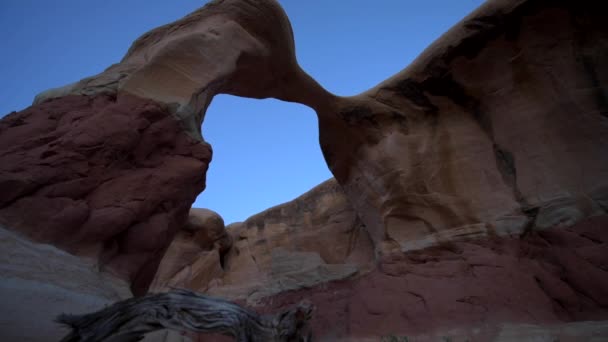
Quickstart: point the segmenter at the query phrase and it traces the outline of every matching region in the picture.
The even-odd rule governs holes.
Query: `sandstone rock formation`
[[[98,310],[115,301],[128,298],[131,294],[127,283],[105,272],[99,272],[95,265],[49,245],[34,243],[0,226],[0,299],[0,340],[7,341],[40,342],[59,341],[68,331],[53,322],[57,315],[65,312],[84,313]]]
[[[491,0],[453,27],[420,55],[410,66],[368,91],[353,97],[339,97],[327,92],[298,66],[290,23],[275,0],[217,0],[182,19],[146,33],[133,44],[122,61],[98,75],[40,94],[30,108],[0,120],[0,222],[36,241],[48,242],[77,255],[92,258],[100,267],[128,280],[136,295],[146,291],[167,248],[169,252],[155,279],[155,290],[175,284],[275,308],[299,296],[311,297],[320,308],[315,330],[327,338],[371,337],[389,331],[418,334],[429,330],[486,327],[491,334],[500,323],[553,323],[607,319],[606,214],[608,207],[608,99],[608,65],[608,31],[601,2],[589,0]],[[199,130],[208,104],[218,92],[257,98],[270,97],[305,104],[317,111],[321,149],[335,178],[290,203],[270,209],[228,229],[233,242],[231,249],[219,221],[186,224],[191,203],[205,185],[205,173],[212,155]],[[409,326],[398,331],[404,320]]]
[[[166,104],[179,119],[188,134],[200,139],[200,130],[205,111],[215,94],[221,93],[247,97],[262,98],[274,97],[290,101],[294,97],[311,100],[317,97],[327,95],[297,64],[292,30],[288,18],[276,0],[215,0],[200,9],[175,22],[151,30],[136,40],[122,60],[101,73],[66,86],[46,91],[35,97],[34,105],[46,100],[71,94],[89,95],[127,93]]]
[[[272,208],[248,218],[245,222],[229,225],[228,230],[233,237],[234,246],[226,256],[224,266],[225,273],[208,289],[209,293],[235,299],[245,299],[250,303],[277,293],[309,287],[330,281],[348,278],[360,272],[366,272],[372,267],[374,259],[373,247],[366,231],[335,180],[331,179],[290,202]],[[199,290],[207,289],[200,284]]]
[[[204,189],[206,170],[211,158],[211,148],[203,141],[200,131],[204,111],[216,93],[223,93],[260,98],[273,96],[288,100],[295,94],[311,99],[319,96],[319,86],[300,69],[295,60],[293,36],[288,19],[278,3],[272,0],[259,1],[228,0],[214,1],[177,22],[154,29],[136,40],[122,61],[100,74],[61,88],[49,90],[37,96],[33,106],[19,113],[13,113],[2,120],[0,129],[0,221],[38,241],[49,242],[76,254],[96,257],[102,265],[130,281],[136,294],[145,292],[153,278],[163,253],[186,220],[188,210],[197,195]],[[41,227],[40,222],[48,222],[51,226]]]
[[[274,296],[262,302],[260,308],[272,312],[296,303],[303,298],[310,300],[317,308],[312,321],[314,332],[328,340],[348,340],[353,337],[363,341],[378,340],[379,336],[392,334],[398,336],[420,336],[421,341],[439,341],[446,336],[458,341],[510,341],[527,340],[555,340],[590,341],[592,337],[605,338],[608,314],[608,258],[608,217],[604,216],[586,220],[569,229],[552,229],[540,232],[533,232],[524,237],[500,237],[453,242],[447,247],[438,246],[406,253],[397,258],[383,262],[378,269],[355,280],[344,281]],[[563,321],[601,321],[585,328],[575,329],[576,325],[563,325]]]
[[[165,291],[172,287],[205,290],[208,283],[213,279],[221,277],[223,272],[222,263],[225,255],[232,245],[232,239],[225,229],[223,219],[216,213],[207,209],[193,208],[190,212],[188,221],[172,241],[163,258],[150,289],[155,292]]]
[[[183,287],[253,304],[263,298],[285,291],[307,288],[330,281],[343,279],[372,270],[374,262],[373,245],[360,221],[335,180],[331,179],[314,188],[307,193],[293,200],[252,216],[244,222],[232,224],[224,231],[223,221],[217,214],[205,209],[192,209],[188,225],[175,238],[164,257],[150,291],[164,291],[171,287]]]
[[[488,2],[436,41],[409,67],[378,86],[358,96],[342,98],[329,94],[297,66],[289,21],[274,1],[234,1],[215,2],[175,23],[153,30],[136,41],[121,63],[96,76],[65,88],[41,95],[41,99],[68,93],[125,92],[167,103],[191,134],[197,137],[204,110],[216,92],[253,97],[271,97],[303,103],[317,110],[320,123],[320,142],[329,166],[367,227],[379,253],[420,248],[460,236],[517,233],[528,227],[545,228],[558,225],[570,225],[584,217],[605,211],[607,186],[594,180],[606,176],[608,161],[604,154],[606,129],[605,114],[603,83],[607,74],[601,63],[607,34],[596,2],[575,3],[563,1],[528,0]],[[224,57],[210,60],[209,55]],[[554,81],[559,73],[561,82]]]
[[[571,225],[585,217],[606,211],[608,160],[606,153],[608,130],[606,92],[608,69],[600,61],[607,57],[608,30],[595,1],[505,1],[489,1],[450,30],[428,48],[408,67],[388,80],[358,96],[335,100],[328,110],[319,111],[321,145],[329,166],[367,227],[380,253],[416,249],[457,238],[521,232],[527,228],[544,228]]]
[[[135,293],[145,292],[156,271],[157,266],[173,236],[183,224],[191,204],[205,185],[205,172],[211,157],[210,146],[184,134],[178,123],[161,104],[128,95],[113,96],[103,95],[92,97],[69,95],[6,116],[0,123],[0,222],[21,232],[33,240],[50,243],[75,254],[95,259],[100,266],[129,281]]]

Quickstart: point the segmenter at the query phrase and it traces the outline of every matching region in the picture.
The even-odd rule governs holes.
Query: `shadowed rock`
[[[439,251],[448,274],[460,273],[460,266],[444,254],[459,246],[475,249],[460,240],[491,241],[501,235],[540,234],[535,243],[542,244],[544,235],[534,231],[572,227],[582,220],[606,213],[608,198],[608,99],[608,30],[601,1],[490,0],[456,25],[425,50],[410,66],[368,91],[348,98],[329,94],[297,65],[291,24],[276,1],[218,0],[175,22],[150,31],[135,42],[122,61],[98,75],[39,95],[32,107],[0,120],[0,222],[38,241],[49,242],[75,254],[93,258],[100,266],[128,280],[136,294],[145,293],[169,244],[186,223],[191,204],[205,186],[205,174],[212,154],[200,131],[206,109],[215,94],[223,93],[258,98],[269,97],[306,104],[318,112],[320,144],[326,161],[342,191],[336,188],[327,207],[338,210],[314,223],[306,221],[324,210],[320,207],[292,209],[306,199],[273,209],[235,227],[239,235],[225,262],[234,274],[221,274],[222,281],[250,274],[274,284],[280,273],[294,279],[294,266],[313,279],[334,262],[343,267],[332,280],[354,274],[349,265],[369,260],[372,247],[382,283],[409,267],[410,253]],[[597,245],[583,248],[595,265],[580,273],[581,258],[571,258],[569,246],[548,262],[557,269],[564,269],[578,281],[571,286],[575,295],[553,278],[531,282],[512,256],[506,266],[517,268],[517,287],[551,292],[558,300],[538,300],[542,315],[550,304],[565,307],[552,313],[567,321],[604,316],[605,291],[584,275],[604,279],[605,269],[597,265]],[[322,243],[312,248],[305,233],[295,232],[294,227],[324,230],[335,216],[347,219],[327,231],[339,238],[361,236],[365,252],[343,251],[352,241],[339,240],[335,252]],[[477,298],[462,296],[459,303],[471,310],[479,310]],[[369,304],[372,315],[384,300],[384,292]],[[323,198],[324,185],[303,198]],[[209,286],[208,278],[191,282],[191,286]],[[272,218],[298,218],[282,226]],[[240,257],[235,252],[246,245],[249,250]],[[444,291],[427,285],[430,295]],[[274,254],[287,263],[272,263]],[[216,267],[220,252],[209,261]],[[431,283],[437,285],[437,275],[430,274]],[[215,250],[228,249],[221,241]],[[161,279],[174,279],[170,272]],[[509,255],[519,255],[518,246]]]
[[[193,139],[184,133],[179,124],[163,106],[152,101],[124,94],[116,98],[107,95],[87,96],[70,96],[54,99],[3,118],[0,124],[0,223],[19,231],[35,241],[47,242],[73,253],[93,259],[101,268],[106,269],[129,281],[135,293],[143,294],[154,277],[158,263],[169,243],[185,221],[192,202],[205,186],[205,173],[211,157],[211,150],[208,144]]]
[[[228,251],[232,246],[232,239],[225,229],[223,219],[216,213],[208,209],[192,208],[187,222],[173,240],[164,256],[150,288],[152,292],[166,291],[170,288],[185,288],[203,290],[211,280],[223,276],[223,259]]]

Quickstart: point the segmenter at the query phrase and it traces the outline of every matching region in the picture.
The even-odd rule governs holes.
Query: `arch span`
[[[371,236],[379,261],[399,256],[404,252],[455,239],[519,233],[526,229],[540,229],[573,224],[586,217],[606,213],[608,199],[607,115],[608,105],[604,84],[608,84],[607,54],[608,38],[599,1],[489,0],[434,42],[407,68],[368,91],[350,98],[331,95],[297,65],[292,30],[283,9],[274,0],[217,0],[176,22],[152,30],[137,40],[122,61],[98,75],[40,94],[31,108],[5,117],[0,123],[0,187],[0,223],[80,254],[92,255],[131,281],[137,291],[145,290],[168,243],[184,221],[197,194],[204,189],[211,150],[201,137],[200,126],[213,95],[226,94],[255,98],[271,98],[301,103],[315,109],[319,122],[319,141],[327,164]],[[40,228],[39,222],[46,222],[48,229]]]

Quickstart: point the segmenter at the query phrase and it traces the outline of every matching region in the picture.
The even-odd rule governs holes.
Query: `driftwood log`
[[[229,301],[211,297],[183,289],[175,289],[167,293],[151,294],[146,296],[124,300],[93,313],[82,315],[60,315],[56,321],[73,329],[61,342],[123,342],[140,341],[146,333],[164,329],[205,333],[217,333],[234,337],[236,341],[265,341],[310,341],[311,337],[308,322],[312,316],[313,306],[307,302],[302,302],[295,307],[273,315],[260,315]]]

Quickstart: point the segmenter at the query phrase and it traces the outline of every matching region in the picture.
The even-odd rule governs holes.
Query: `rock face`
[[[100,74],[38,95],[32,107],[4,118],[0,124],[0,223],[37,241],[48,242],[74,254],[92,258],[101,267],[128,281],[136,294],[144,293],[154,278],[155,291],[174,284],[273,308],[307,295],[319,306],[316,332],[326,339],[375,336],[392,331],[415,334],[430,330],[486,327],[490,335],[499,323],[552,324],[562,322],[606,319],[608,305],[605,230],[608,205],[608,65],[608,31],[601,2],[589,0],[490,0],[442,36],[405,69],[370,90],[353,97],[339,97],[327,92],[297,65],[292,29],[281,7],[273,0],[217,0],[176,22],[155,29],[138,38],[121,61]],[[317,111],[321,149],[336,181],[328,181],[292,202],[272,208],[228,229],[229,238],[218,215],[196,209],[187,214],[196,195],[203,189],[212,151],[199,132],[206,108],[217,93],[260,98],[271,97],[307,105]],[[157,269],[165,250],[169,251],[157,274]]]
[[[183,19],[148,32],[135,41],[121,62],[112,66],[102,73],[61,88],[50,90],[38,95],[32,107],[4,118],[0,126],[0,222],[25,233],[34,240],[48,242],[79,255],[96,256],[100,263],[131,282],[136,295],[145,292],[153,278],[163,253],[186,220],[188,211],[196,196],[204,189],[206,171],[211,158],[211,147],[202,140],[200,129],[205,110],[215,93],[223,93],[260,98],[273,96],[288,99],[294,93],[307,98],[318,97],[320,86],[300,69],[295,60],[293,36],[288,19],[278,3],[272,0],[258,1],[227,0],[212,2]],[[40,221],[51,224],[42,227]]]
[[[335,180],[331,179],[290,202],[272,208],[251,217],[244,222],[230,225],[225,232],[221,217],[211,211],[203,209],[192,209],[189,222],[173,241],[161,263],[151,290],[164,292],[168,286],[183,287],[253,304],[266,297],[286,291],[312,287],[325,282],[344,279],[372,269],[374,262],[373,245],[360,221]]]
[[[317,307],[312,323],[315,335],[325,340],[360,340],[377,341],[380,336],[428,336],[423,340],[438,341],[448,336],[458,341],[473,340],[487,341],[502,340],[519,341],[539,335],[545,340],[568,336],[562,322],[601,320],[608,319],[608,229],[608,215],[586,220],[568,229],[555,229],[531,233],[524,237],[500,237],[453,242],[446,246],[408,252],[397,258],[383,262],[377,269],[354,280],[336,282],[315,288],[280,294],[261,302],[260,309],[272,312],[307,298]],[[597,327],[576,332],[570,340],[590,340],[593,336],[606,338],[606,322]]]
[[[132,296],[127,283],[110,274],[98,271],[94,264],[48,245],[34,243],[12,232],[0,227],[0,301],[0,340],[7,341],[41,342],[58,341],[68,332],[53,321],[60,313],[85,313],[98,310],[111,303]]]
[[[216,213],[208,209],[192,208],[187,222],[171,243],[160,265],[150,289],[154,292],[167,291],[170,287],[185,288],[195,288],[204,290],[210,280],[223,276],[222,262],[225,255],[232,245],[232,239],[225,229],[223,219]]]
[[[417,249],[462,236],[468,237],[521,232],[527,228],[543,229],[558,226],[569,226],[585,217],[606,211],[608,163],[607,147],[608,125],[606,94],[608,68],[600,62],[608,55],[608,31],[594,1],[497,1],[487,2],[436,41],[408,67],[388,80],[358,96],[333,100],[328,108],[319,111],[321,145],[328,164],[367,227],[380,253]]]
[[[310,287],[325,282],[347,278],[370,269],[374,262],[373,247],[366,231],[337,183],[333,179],[325,182],[292,201],[272,208],[249,218],[244,222],[231,225],[227,228],[234,241],[234,246],[225,257],[224,274],[208,288],[209,293],[233,299],[245,299],[250,303],[255,303],[261,298],[285,291]],[[202,283],[198,290],[207,289]]]
[[[121,93],[117,98],[105,95],[61,97],[7,116],[0,123],[0,223],[22,232],[33,240],[47,242],[75,254],[95,258],[100,265],[130,282],[135,293],[145,292],[168,245],[185,220],[191,204],[205,185],[205,172],[211,157],[210,146],[185,135],[178,122],[159,104]]]
[[[33,103],[38,104],[48,99],[73,94],[93,95],[103,93],[127,93],[166,104],[180,120],[187,133],[200,139],[200,130],[205,111],[215,94],[221,93],[247,97],[260,98],[274,97],[289,100],[296,94],[300,98],[312,99],[324,92],[313,79],[301,70],[296,61],[293,34],[288,18],[276,0],[216,0],[177,21],[151,30],[136,40],[122,60],[101,73],[66,86],[40,93]]]

